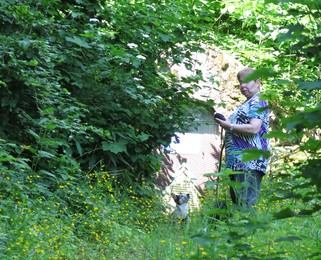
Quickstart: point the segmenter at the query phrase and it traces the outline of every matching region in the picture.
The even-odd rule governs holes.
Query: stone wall
[[[194,53],[192,57],[196,61],[190,61],[193,65],[193,70],[187,70],[184,65],[176,65],[171,68],[173,73],[180,77],[185,77],[194,75],[196,70],[201,70],[205,81],[200,81],[199,84],[200,90],[194,96],[205,101],[211,99],[212,99],[218,104],[215,108],[219,112],[225,114],[229,114],[233,111],[234,107],[244,101],[245,99],[240,93],[236,76],[238,71],[245,67],[230,54],[215,47],[204,46],[205,52],[203,53]]]

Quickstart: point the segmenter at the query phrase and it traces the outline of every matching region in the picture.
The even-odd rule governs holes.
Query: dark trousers
[[[230,194],[233,204],[235,204],[243,206],[250,207],[256,204],[258,195],[259,195],[260,189],[261,184],[264,173],[260,171],[252,170],[254,171],[250,171],[239,174],[236,174],[230,175],[230,179],[235,182],[236,182],[235,186],[231,186],[230,189]]]

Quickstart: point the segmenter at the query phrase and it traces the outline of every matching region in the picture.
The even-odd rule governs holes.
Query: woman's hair
[[[243,79],[247,76],[248,76],[257,70],[253,69],[254,68],[245,68],[241,70],[240,70],[237,75],[237,78],[239,82],[243,81]],[[256,79],[257,82],[260,83],[259,79]]]

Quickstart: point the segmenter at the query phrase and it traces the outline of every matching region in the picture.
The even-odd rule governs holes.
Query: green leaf
[[[192,239],[193,240],[203,246],[207,245],[211,245],[215,240],[216,239],[210,236],[199,234],[201,235],[195,235],[191,237]]]
[[[306,82],[302,81],[301,82],[297,82],[299,90],[300,89],[309,91],[317,89],[321,89],[321,81],[313,81],[309,82],[305,81]]]
[[[228,180],[222,179],[223,180],[218,179],[217,181],[209,181],[205,183],[205,187],[210,190],[211,189],[215,186],[220,186],[225,187],[229,186],[237,188],[242,188],[242,183],[233,181],[232,180]]]
[[[102,142],[102,147],[103,151],[109,151],[113,153],[117,154],[121,152],[127,152],[126,142],[109,143],[105,141]]]
[[[255,72],[254,72],[248,76],[244,78],[244,82],[249,82],[253,80],[267,78],[274,77],[278,75],[278,73],[268,68],[262,68],[255,70]]]
[[[171,37],[168,35],[162,34],[164,33],[159,33],[159,36],[162,40],[163,41],[165,42],[170,41]]]
[[[40,136],[32,130],[30,128],[29,131],[28,129],[29,133],[37,139],[40,139]]]
[[[152,135],[148,134],[142,133],[141,134],[137,136],[140,141],[142,142],[147,141],[150,137]]]
[[[6,162],[15,161],[16,159],[16,158],[10,155],[8,155],[4,157],[0,157],[0,162]]]
[[[281,219],[290,218],[295,216],[295,214],[290,208],[286,208],[274,214],[274,218],[277,219]]]
[[[238,153],[242,154],[242,160],[243,162],[247,162],[252,160],[256,160],[262,157],[265,157],[263,158],[268,159],[270,156],[270,151],[268,151],[260,149],[253,148],[251,149],[246,149]]]
[[[46,124],[46,129],[51,130],[55,129],[56,127],[57,129],[57,125],[52,123],[50,124]]]
[[[80,156],[81,155],[83,154],[83,150],[79,142],[77,141],[75,141],[77,150]]]
[[[216,173],[207,173],[203,174],[203,176],[208,177],[219,177],[226,176],[228,175],[224,172],[218,172]]]
[[[39,173],[39,174],[43,174],[56,179],[57,177],[52,173],[48,171],[44,170],[40,170]]]
[[[37,66],[38,65],[38,61],[36,60],[31,60],[25,63],[27,65],[33,66]]]
[[[75,36],[72,37],[74,38],[69,37],[65,37],[67,41],[71,42],[81,47],[87,48],[91,48],[89,44],[84,40],[79,37]]]
[[[275,240],[277,242],[289,242],[294,243],[292,242],[299,240],[303,240],[299,237],[295,236],[284,236],[286,237],[281,237]]]
[[[214,187],[218,185],[218,182],[214,181],[209,181],[205,183],[205,188],[209,190],[213,189]]]
[[[52,154],[48,152],[41,150],[39,150],[38,153],[41,157],[48,158],[55,158],[55,155]]]
[[[302,175],[304,178],[309,179],[310,179],[312,184],[315,185],[321,192],[321,176],[320,172],[321,166],[321,159],[309,159],[306,164],[301,167]]]
[[[1,80],[0,81],[0,86],[2,86],[7,87],[7,83]]]
[[[269,138],[276,138],[280,140],[286,139],[290,136],[288,135],[290,134],[286,133],[279,131],[279,132],[275,130],[276,131],[272,131],[267,134],[264,135],[264,137]]]

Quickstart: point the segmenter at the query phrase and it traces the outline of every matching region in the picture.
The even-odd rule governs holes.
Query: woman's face
[[[243,78],[241,78],[239,82],[240,84],[240,88],[241,94],[245,96],[248,99],[252,97],[254,95],[260,91],[259,81],[257,80],[253,80],[249,82],[244,83],[243,80]]]

